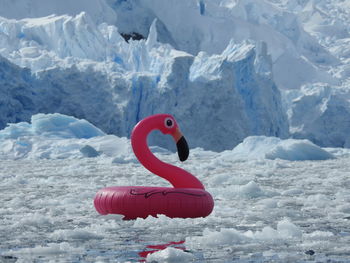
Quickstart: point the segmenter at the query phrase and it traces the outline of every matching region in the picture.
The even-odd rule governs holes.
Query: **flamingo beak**
[[[178,128],[177,128],[173,136],[173,137],[176,142],[178,154],[180,161],[186,161],[189,155],[189,148],[187,142],[182,134]]]

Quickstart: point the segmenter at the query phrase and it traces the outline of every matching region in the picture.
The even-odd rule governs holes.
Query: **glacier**
[[[58,1],[20,0],[14,2],[6,0],[0,2],[0,72],[1,98],[0,129],[5,128],[7,124],[30,120],[31,116],[38,113],[60,113],[87,120],[106,133],[129,137],[132,128],[138,120],[153,113],[166,112],[173,114],[179,119],[191,147],[201,147],[205,149],[219,151],[231,149],[249,136],[259,135],[307,139],[323,147],[349,147],[348,125],[349,121],[348,114],[342,114],[350,111],[347,98],[350,73],[348,44],[349,36],[347,26],[349,6],[340,0],[334,1],[237,0],[191,1],[186,2],[150,0],[144,1],[126,0],[78,0],[73,3],[67,0]],[[171,148],[170,140],[162,140],[152,134],[149,143]],[[139,35],[140,41],[123,38]],[[310,92],[317,89],[330,91],[324,92]]]
[[[349,148],[350,144],[349,132],[350,126],[350,106],[349,102],[350,96],[348,88],[344,87],[333,87],[328,84],[322,83],[316,83],[302,86],[300,90],[296,92],[290,92],[285,96],[289,96],[291,104],[288,114],[290,115],[290,128],[295,138],[308,138],[317,144],[323,147],[344,147]]]
[[[199,147],[218,151],[232,148],[248,135],[266,135],[288,137],[288,124],[286,115],[282,109],[280,92],[271,77],[271,61],[264,43],[255,43],[247,41],[237,44],[232,40],[221,54],[210,54],[202,52],[195,56],[185,52],[173,49],[169,44],[162,44],[157,41],[156,19],[152,24],[150,33],[147,40],[125,42],[114,27],[105,24],[97,26],[85,12],[73,17],[67,15],[28,19],[17,21],[2,18],[2,24],[8,29],[5,48],[1,53],[6,59],[2,57],[4,76],[0,79],[5,88],[2,92],[11,94],[14,90],[22,89],[21,96],[11,95],[11,99],[25,110],[22,116],[18,115],[13,119],[15,109],[6,106],[2,114],[2,127],[9,122],[28,121],[31,115],[38,113],[50,113],[57,112],[86,119],[106,132],[128,137],[132,128],[141,118],[155,113],[166,112],[174,114],[182,123],[183,130],[191,142],[191,147]],[[14,74],[4,74],[10,71],[18,71],[26,86],[13,84]],[[154,136],[149,140],[155,144],[166,147],[169,143]],[[17,39],[17,46],[12,44],[11,39]],[[12,83],[7,89],[7,83]],[[20,32],[24,33],[18,38]]]

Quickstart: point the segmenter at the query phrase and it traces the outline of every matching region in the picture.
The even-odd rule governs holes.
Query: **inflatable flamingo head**
[[[175,140],[176,140],[174,136],[180,135],[178,133],[179,129],[178,125],[174,117],[168,114],[157,114],[157,115],[150,116],[153,117],[159,121],[159,122],[157,125],[159,130],[164,134],[169,134],[173,136]]]
[[[146,136],[152,130],[160,130],[164,134],[171,135],[176,143],[179,159],[184,162],[189,156],[189,150],[188,145],[184,137],[181,132],[177,123],[175,119],[172,115],[166,114],[157,114],[147,117],[142,120],[135,126],[131,137],[136,141],[139,136]],[[135,132],[139,130],[141,132]]]
[[[172,115],[166,114],[157,114],[150,117],[156,118],[158,123],[157,127],[163,134],[167,134],[171,135],[176,143],[177,147],[178,154],[181,161],[185,161],[188,158],[189,154],[189,150],[187,142],[182,134],[178,125],[175,119]]]

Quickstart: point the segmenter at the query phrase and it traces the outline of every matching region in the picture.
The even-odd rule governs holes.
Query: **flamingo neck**
[[[142,121],[136,125],[132,133],[131,138],[132,147],[135,155],[142,165],[151,172],[165,179],[171,183],[175,188],[195,188],[204,189],[203,185],[195,176],[183,169],[173,165],[164,162],[158,159],[150,150],[147,143],[147,137],[149,133],[153,130],[157,129],[150,121],[145,122]]]

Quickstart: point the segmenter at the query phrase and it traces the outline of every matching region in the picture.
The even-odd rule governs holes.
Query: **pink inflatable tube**
[[[159,214],[163,214],[171,218],[192,218],[208,216],[212,211],[214,206],[214,202],[211,196],[204,188],[203,184],[194,176],[188,172],[178,167],[163,162],[154,156],[148,147],[147,142],[147,137],[150,132],[156,129],[160,130],[164,134],[170,134],[174,139],[177,145],[178,154],[181,161],[185,161],[189,154],[188,146],[186,141],[182,135],[175,120],[171,115],[163,114],[157,114],[144,119],[137,124],[132,131],[131,140],[133,150],[140,163],[151,172],[165,179],[171,183],[174,187],[159,187],[127,186],[107,187],[98,191],[95,197],[94,204],[97,211],[101,214],[122,214],[126,220],[139,218],[137,217],[145,218],[150,215],[155,217]]]

